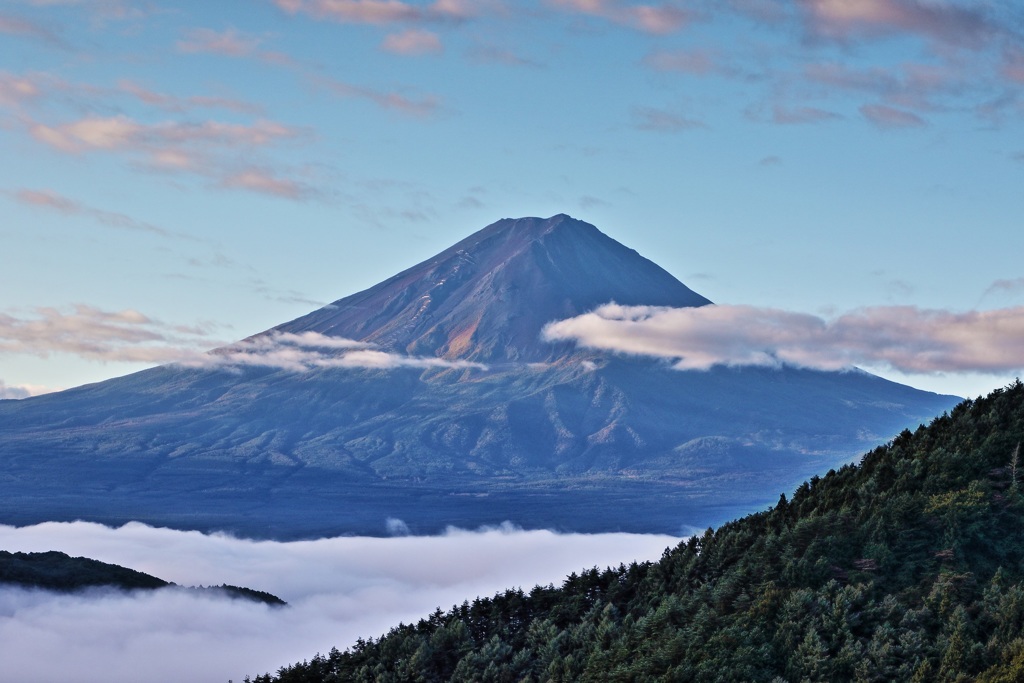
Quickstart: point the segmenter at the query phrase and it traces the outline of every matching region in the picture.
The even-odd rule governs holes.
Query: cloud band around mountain
[[[789,365],[834,371],[855,366],[887,368],[910,374],[958,372],[1004,373],[1024,369],[1024,307],[958,313],[907,306],[884,306],[863,308],[828,319],[809,314],[743,305],[712,305],[696,308],[625,306],[609,303],[583,315],[548,324],[541,334],[547,341],[573,341],[583,347],[620,353],[672,359],[677,370],[705,370],[717,365],[738,366],[772,366]]]

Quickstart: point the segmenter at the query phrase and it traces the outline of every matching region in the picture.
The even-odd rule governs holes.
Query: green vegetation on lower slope
[[[572,574],[562,586],[510,591],[434,614],[414,625],[399,625],[380,639],[360,640],[345,653],[338,650],[254,679],[254,683],[329,681],[790,681],[1024,681],[1024,506],[1024,386],[1019,381],[984,398],[966,402],[913,433],[905,431],[891,443],[866,454],[861,462],[810,480],[769,510],[740,519],[666,551],[661,561]]]

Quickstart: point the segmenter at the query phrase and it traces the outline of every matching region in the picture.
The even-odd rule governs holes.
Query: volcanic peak
[[[539,334],[547,322],[579,315],[611,300],[624,305],[698,306],[710,303],[657,265],[604,234],[593,225],[561,214],[548,218],[508,218],[497,221],[433,257],[382,282],[272,330],[292,333],[313,332],[373,343],[388,351],[486,362],[515,361],[548,361],[567,351],[566,347],[540,341]]]

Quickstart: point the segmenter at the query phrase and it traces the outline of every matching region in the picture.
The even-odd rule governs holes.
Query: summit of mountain
[[[501,219],[434,256],[366,290],[341,299],[270,331],[295,333],[310,332],[368,342],[392,352],[485,362],[508,361],[545,361],[567,353],[571,347],[541,341],[540,332],[546,323],[579,315],[611,301],[626,305],[689,307],[711,303],[656,264],[599,231],[594,225],[561,214],[548,218]]]

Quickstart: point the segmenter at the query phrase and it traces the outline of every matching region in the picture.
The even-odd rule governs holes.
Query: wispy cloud
[[[676,3],[648,4],[637,4],[620,0],[548,0],[548,4],[563,11],[601,18],[616,24],[652,34],[666,34],[676,32],[695,18],[693,14]]]
[[[0,34],[4,34],[32,38],[57,46],[63,46],[64,42],[56,32],[44,25],[9,13],[0,12]]]
[[[390,53],[409,56],[432,55],[438,55],[444,53],[444,47],[438,35],[430,31],[419,29],[409,29],[399,33],[393,33],[386,36],[381,44],[381,49]]]
[[[239,124],[214,121],[192,122],[168,121],[154,124],[141,122],[123,115],[111,117],[90,117],[55,126],[35,122],[31,127],[31,134],[38,140],[60,151],[74,153],[102,150],[153,153],[161,150],[194,146],[205,148],[211,146],[231,148],[247,148],[265,146],[284,139],[295,139],[305,132],[270,120],[260,120],[250,124]]]
[[[644,65],[658,71],[683,73],[693,75],[706,75],[723,71],[717,60],[716,55],[705,49],[692,49],[690,50],[658,50],[647,55],[643,60]]]
[[[181,39],[176,44],[178,51],[185,53],[208,53],[234,57],[247,57],[253,55],[261,43],[261,39],[243,33],[232,27],[220,32],[207,28],[197,28],[191,30]]]
[[[972,48],[983,47],[986,39],[1000,31],[981,6],[966,7],[962,4],[941,0],[927,2],[920,0],[797,0],[804,13],[807,31],[816,37],[846,41],[857,38],[867,38],[899,34],[914,34],[942,43]]]
[[[1018,341],[1024,336],[1024,307],[960,313],[903,306],[863,308],[828,320],[808,314],[745,306],[712,305],[696,308],[629,307],[609,304],[584,315],[547,325],[543,334],[549,341],[572,341],[589,348],[672,359],[678,369],[706,369],[716,365],[795,366],[837,370],[853,366],[885,367],[910,374],[977,372],[1000,373],[1024,369],[1024,350]]]
[[[512,49],[491,44],[485,44],[481,43],[473,46],[466,51],[466,57],[471,63],[483,65],[496,64],[508,66],[537,68],[543,66],[540,62],[524,56]]]
[[[409,356],[379,350],[372,344],[344,338],[327,336],[311,332],[301,334],[277,333],[260,336],[220,349],[211,354],[193,355],[177,362],[188,367],[203,367],[207,368],[257,366],[299,372],[322,368],[355,368],[388,370],[403,368],[434,369],[486,369],[486,365],[462,360],[450,360],[434,357]]]
[[[314,82],[337,96],[367,101],[383,109],[392,110],[412,117],[423,118],[434,114],[441,108],[441,101],[437,96],[428,94],[418,98],[413,98],[396,91],[385,91],[349,83],[326,77],[316,77]]]
[[[41,96],[40,89],[32,79],[18,76],[5,72],[0,72],[0,106],[14,106]]]
[[[79,303],[68,311],[47,307],[34,309],[30,315],[17,316],[0,312],[0,354],[48,357],[54,354],[69,354],[89,361],[176,364],[191,368],[234,369],[246,367],[266,367],[295,372],[327,368],[402,369],[487,369],[485,365],[469,361],[406,355],[383,351],[368,343],[309,332],[301,334],[277,333],[262,335],[242,342],[227,344],[212,338],[213,324],[191,326],[165,323],[133,310],[107,311]],[[216,346],[218,350],[211,352],[206,350]]]
[[[255,166],[249,166],[244,168],[226,173],[219,181],[219,185],[223,187],[249,190],[255,192],[293,200],[300,200],[320,196],[320,191],[311,185],[292,178],[284,177],[271,168]]]
[[[31,315],[20,317],[0,312],[0,354],[15,354],[48,357],[54,354],[68,354],[92,361],[117,362],[167,363],[180,359],[184,355],[196,355],[213,345],[209,326],[185,326],[164,323],[131,309],[108,311],[79,303],[69,310],[46,307],[34,309]]]
[[[323,19],[344,23],[369,24],[381,25],[405,23],[426,23],[442,21],[463,21],[476,16],[481,6],[489,4],[470,0],[440,0],[427,4],[416,4],[399,0],[274,0],[275,5],[289,14],[305,14],[317,19]]]
[[[154,234],[163,237],[187,237],[179,233],[173,233],[156,225],[135,219],[122,213],[106,211],[89,206],[50,190],[30,189],[22,189],[10,192],[3,192],[21,204],[59,212],[65,215],[84,216],[108,227]]]
[[[883,129],[902,129],[923,127],[927,125],[924,119],[911,112],[880,104],[862,105],[859,110],[868,121],[877,127]]]
[[[1009,279],[999,279],[993,282],[985,291],[983,296],[995,293],[1011,293],[1024,292],[1024,277]],[[1021,159],[1024,160],[1024,154]]]
[[[154,11],[154,3],[137,0],[27,0],[27,4],[39,7],[79,7],[87,11],[94,19],[102,21],[111,20],[127,20],[141,18]]]
[[[779,104],[772,106],[770,119],[772,123],[787,125],[814,124],[841,119],[842,116],[834,112],[810,106],[796,106],[790,107]]]
[[[680,539],[668,536],[617,534],[588,535],[518,530],[510,526],[472,532],[451,529],[443,535],[390,538],[345,537],[286,543],[248,540],[130,524],[116,529],[80,522],[15,528],[0,525],[0,547],[10,551],[35,552],[58,550],[136,569],[184,585],[232,583],[276,593],[290,604],[286,609],[166,591],[136,595],[114,593],[70,596],[3,588],[0,597],[5,611],[0,623],[0,653],[6,677],[18,681],[73,680],[79,683],[135,683],[141,670],[152,683],[211,680],[242,680],[243,676],[260,674],[338,647],[344,650],[358,638],[378,637],[400,622],[413,623],[435,611],[518,586],[529,592],[534,585],[560,584],[573,571],[655,559]],[[405,523],[396,519],[390,523],[396,532]],[[389,520],[381,519],[382,534]]]
[[[655,108],[645,107],[635,107],[632,111],[633,124],[635,128],[645,131],[662,132],[676,132],[693,129],[708,128],[704,122],[673,112]]]
[[[250,159],[255,150],[306,137],[307,131],[262,118],[250,124],[230,123],[212,120],[194,122],[182,121],[145,122],[123,115],[109,117],[90,117],[55,125],[34,121],[29,124],[29,131],[33,138],[57,151],[68,154],[112,153],[126,156],[133,162],[147,169],[178,173],[189,173],[213,179],[215,187],[240,189],[294,200],[311,198],[318,194],[311,185],[290,177],[266,164],[255,164]]]
[[[165,93],[152,90],[132,81],[123,80],[118,83],[117,90],[132,96],[144,104],[172,112],[184,113],[196,109],[222,109],[249,114],[260,114],[264,109],[259,105],[233,98],[212,96],[197,96],[179,97]]]

